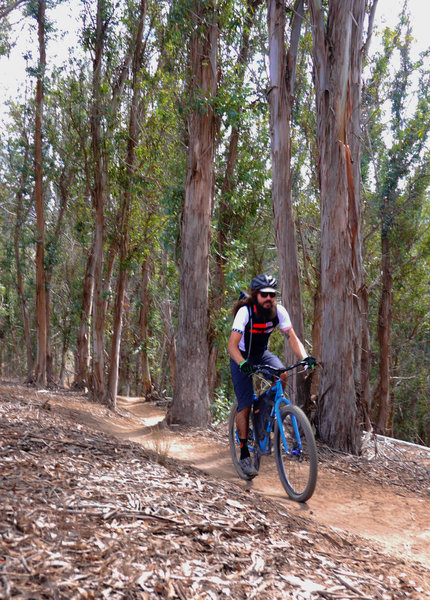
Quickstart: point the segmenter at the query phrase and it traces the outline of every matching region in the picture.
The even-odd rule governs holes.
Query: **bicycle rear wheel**
[[[230,451],[233,463],[234,466],[240,478],[247,480],[251,479],[242,470],[240,466],[240,444],[236,429],[237,400],[235,401],[230,412],[228,424],[228,432]],[[248,438],[248,446],[252,460],[257,471],[259,467],[259,455],[256,451],[256,443],[254,439],[254,432],[252,428],[250,428]]]
[[[314,494],[317,478],[318,462],[316,445],[311,426],[305,414],[299,407],[292,405],[284,405],[281,409],[281,423],[275,422],[274,441],[275,458],[279,477],[284,488],[290,498],[298,502],[305,502]],[[283,429],[287,444],[287,450],[285,449],[280,431],[280,425]]]

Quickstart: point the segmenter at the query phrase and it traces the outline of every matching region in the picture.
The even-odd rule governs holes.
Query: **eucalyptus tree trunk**
[[[37,233],[36,248],[36,306],[37,328],[37,357],[35,371],[35,380],[37,384],[45,386],[47,382],[47,343],[48,321],[46,294],[45,267],[45,222],[43,188],[43,170],[42,163],[43,159],[42,142],[43,104],[44,89],[43,82],[46,64],[45,27],[45,13],[46,5],[45,0],[38,0],[38,27],[39,55],[38,73],[36,88],[36,105],[34,151],[35,161],[35,187],[34,191],[36,214],[36,229]]]
[[[226,287],[225,283],[226,247],[230,239],[229,234],[234,227],[235,216],[230,204],[232,194],[235,188],[234,176],[238,155],[238,146],[240,135],[240,116],[232,123],[226,156],[226,164],[220,191],[220,199],[216,242],[215,265],[213,283],[211,287],[211,302],[210,311],[216,320],[224,304]],[[255,18],[256,9],[262,4],[262,0],[247,0],[247,10],[244,21],[240,47],[237,62],[238,81],[237,86],[242,87],[249,59],[250,35]],[[219,351],[216,341],[216,333],[211,325],[209,336],[209,396],[213,397],[217,381],[217,362]],[[242,107],[236,108],[240,114]],[[236,216],[236,225],[238,220]]]
[[[126,189],[124,190],[120,220],[120,237],[119,270],[117,281],[114,315],[114,322],[108,383],[109,401],[111,408],[115,409],[118,384],[118,376],[122,327],[123,321],[124,299],[128,284],[129,268],[128,264],[129,244],[129,231],[130,213],[133,196],[133,184],[136,168],[136,148],[139,136],[139,123],[138,112],[140,100],[140,93],[138,85],[138,75],[141,59],[144,23],[146,11],[146,0],[140,0],[140,6],[132,69],[132,86],[133,94],[130,108],[129,125],[129,132],[127,148],[126,179]]]
[[[278,254],[282,298],[290,315],[294,329],[300,339],[304,341],[304,327],[300,283],[296,231],[292,201],[291,136],[290,128],[291,124],[298,45],[304,10],[303,0],[296,0],[292,17],[290,46],[287,53],[285,45],[285,20],[286,8],[284,0],[268,0],[268,22],[270,85],[268,95],[270,110],[270,120],[272,167],[272,197],[274,216],[274,222]],[[303,407],[306,402],[306,398],[309,394],[303,376],[294,379],[297,385],[296,394],[298,403]],[[287,343],[285,349],[287,364],[298,360]]]
[[[362,416],[360,392],[362,384],[361,373],[363,320],[361,294],[363,275],[361,252],[360,199],[359,191],[360,139],[359,121],[361,78],[361,54],[365,0],[329,0],[327,24],[325,25],[321,0],[309,0],[313,36],[313,56],[316,92],[317,134],[321,199],[321,306],[322,332],[321,355],[323,367],[320,381],[318,415],[320,435],[330,446],[359,454],[361,444]]]
[[[216,92],[217,78],[217,31],[216,13],[212,3],[195,0],[192,14],[195,22],[190,44],[191,84],[192,106],[188,124],[189,130],[189,144],[181,243],[180,282],[176,371],[173,401],[168,413],[168,422],[205,426],[209,420],[208,365],[208,295],[209,247],[213,186],[213,157],[215,130],[215,118],[212,102]]]
[[[92,374],[89,385],[93,399],[102,403],[107,402],[107,394],[105,370],[105,333],[104,329],[105,319],[105,306],[103,294],[103,264],[105,229],[104,208],[105,176],[103,160],[102,129],[102,116],[103,112],[101,96],[102,64],[105,29],[104,17],[106,10],[106,0],[98,0],[94,50],[92,85],[92,102],[90,119],[91,127],[91,139],[94,181],[92,192],[93,205],[95,217],[94,252],[94,285],[93,318]]]
[[[346,140],[351,152],[351,159],[347,164],[348,169],[349,211],[353,254],[352,259],[352,266],[354,271],[355,297],[354,313],[359,319],[357,326],[358,341],[355,341],[354,368],[354,376],[356,383],[356,390],[359,436],[363,430],[371,431],[372,427],[370,417],[371,394],[370,389],[370,366],[371,356],[368,311],[368,292],[363,263],[363,240],[361,224],[361,161],[362,119],[362,65],[366,50],[366,46],[363,42],[365,36],[367,42],[371,38],[375,12],[378,0],[374,0],[373,4],[369,7],[367,2],[353,2],[352,18],[353,22],[351,38],[351,70],[349,84],[350,88],[349,95],[350,133]],[[364,24],[367,8],[369,8],[367,31],[364,36]],[[361,438],[359,443],[361,447]]]
[[[271,152],[272,156],[272,196],[281,285],[281,294],[292,320],[294,328],[300,339],[304,339],[304,330],[296,234],[292,202],[291,139],[290,129],[298,46],[301,24],[303,17],[303,0],[296,0],[291,30],[291,42],[288,54],[285,49],[285,16],[286,8],[284,0],[268,0],[268,22],[270,85],[268,95],[270,110]],[[294,355],[289,355],[290,362],[294,361]]]

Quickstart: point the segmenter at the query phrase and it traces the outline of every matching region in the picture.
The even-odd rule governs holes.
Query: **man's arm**
[[[290,346],[293,352],[297,355],[300,360],[302,360],[308,356],[303,344],[297,336],[297,335],[292,327],[288,331],[284,332],[288,338]]]
[[[238,364],[239,364],[244,360],[241,352],[239,349],[239,344],[243,334],[237,331],[232,331],[229,339],[228,346],[228,351],[232,359]]]

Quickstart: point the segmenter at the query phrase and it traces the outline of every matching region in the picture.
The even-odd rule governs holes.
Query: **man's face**
[[[259,291],[257,295],[257,301],[260,307],[264,309],[269,310],[271,309],[275,301],[276,297],[276,293],[274,292],[266,292],[262,291],[262,292]]]

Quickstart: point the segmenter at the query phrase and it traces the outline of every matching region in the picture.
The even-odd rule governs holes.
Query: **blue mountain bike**
[[[313,494],[316,486],[318,466],[317,449],[312,428],[304,412],[297,406],[293,405],[284,393],[280,376],[283,372],[306,366],[302,361],[283,369],[276,369],[268,365],[257,365],[255,374],[262,379],[275,381],[274,385],[258,396],[254,395],[248,440],[248,445],[255,468],[259,469],[261,456],[271,454],[273,447],[279,478],[288,496],[293,500],[299,502],[306,502]],[[241,479],[249,479],[240,467],[240,446],[236,426],[237,401],[232,406],[229,418],[229,444],[234,466]]]

